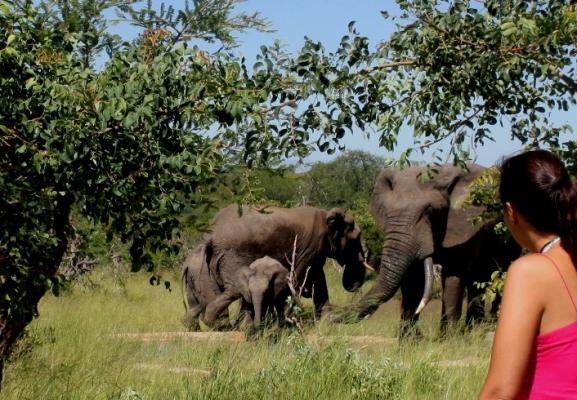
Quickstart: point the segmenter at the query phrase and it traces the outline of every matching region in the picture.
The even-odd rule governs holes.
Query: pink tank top
[[[536,343],[536,353],[531,367],[530,378],[524,398],[531,400],[558,399],[577,399],[577,321],[566,326],[538,336]],[[557,265],[549,256],[541,254],[551,261],[559,273],[576,312],[577,308],[564,279]]]

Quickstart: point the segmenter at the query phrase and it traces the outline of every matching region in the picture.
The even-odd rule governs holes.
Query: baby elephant
[[[259,327],[263,318],[263,314],[272,307],[276,309],[278,316],[280,322],[284,315],[284,308],[286,301],[290,294],[288,283],[288,277],[289,271],[278,261],[268,256],[266,256],[256,260],[250,264],[248,268],[242,268],[238,271],[241,275],[239,282],[240,284],[238,288],[241,295],[245,302],[253,305],[254,311],[254,326]]]
[[[243,321],[258,327],[269,310],[276,309],[279,322],[284,320],[284,307],[290,292],[288,285],[288,271],[280,262],[268,256],[257,259],[250,264],[238,269],[232,279],[222,281],[218,279],[218,259],[213,263],[217,265],[211,269],[207,259],[211,259],[212,251],[211,243],[203,243],[189,253],[183,263],[182,278],[186,296],[184,303],[186,311],[182,321],[189,330],[196,331],[200,330],[199,318],[209,327],[213,329],[226,329],[231,328],[228,313],[228,306],[236,300],[241,299],[241,311],[233,327]]]

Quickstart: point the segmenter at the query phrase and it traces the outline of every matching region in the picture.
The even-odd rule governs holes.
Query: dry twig
[[[291,301],[288,309],[285,315],[285,320],[290,324],[295,326],[300,334],[305,335],[303,320],[297,315],[299,310],[301,311],[304,309],[301,301],[302,293],[305,284],[307,280],[310,269],[310,265],[306,270],[304,279],[297,291],[298,280],[296,274],[295,268],[296,260],[296,252],[298,237],[298,235],[295,235],[291,260],[288,260],[291,267],[288,276],[288,286],[291,293]]]

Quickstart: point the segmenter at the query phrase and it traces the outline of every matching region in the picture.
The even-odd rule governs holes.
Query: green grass
[[[357,324],[337,325],[322,321],[310,327],[308,333],[322,338],[316,342],[308,341],[294,332],[289,331],[241,342],[174,339],[166,342],[114,339],[111,334],[131,332],[165,332],[184,331],[179,321],[183,308],[177,275],[171,276],[174,289],[170,292],[161,286],[151,286],[145,273],[113,275],[102,270],[89,277],[95,286],[77,285],[60,297],[46,296],[40,304],[40,315],[31,325],[6,368],[1,399],[304,399],[470,399],[476,397],[486,372],[491,343],[485,337],[488,327],[481,327],[462,335],[454,335],[444,340],[438,340],[439,303],[434,301],[425,311],[419,325],[424,337],[418,341],[409,341],[401,345],[379,342],[375,338],[395,338],[400,313],[397,300],[386,303],[372,317]],[[332,303],[344,304],[356,298],[339,287],[339,274],[327,264]],[[348,344],[345,336],[368,336]],[[455,359],[471,365],[465,366],[450,365]]]

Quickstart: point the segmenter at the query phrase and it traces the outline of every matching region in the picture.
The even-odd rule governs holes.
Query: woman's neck
[[[513,224],[509,227],[513,235],[519,244],[533,253],[537,253],[541,251],[546,244],[559,236],[554,233],[547,233],[537,230],[519,213],[515,213]]]
[[[550,247],[556,245],[555,240],[559,236],[555,234],[547,234],[531,232],[527,232],[527,249],[534,253],[537,253],[548,250]]]

